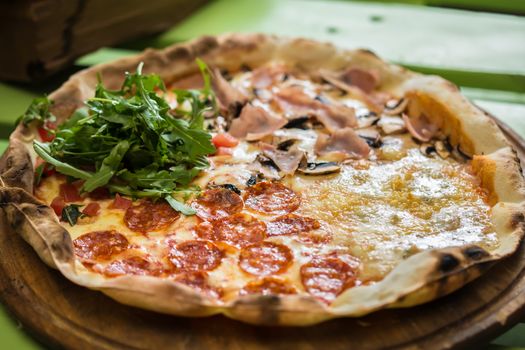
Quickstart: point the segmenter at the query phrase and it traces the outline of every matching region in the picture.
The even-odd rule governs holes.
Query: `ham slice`
[[[351,68],[341,74],[340,79],[348,85],[352,85],[357,87],[367,94],[371,93],[378,85],[379,81],[379,76],[377,72],[370,70],[365,70],[357,68]]]
[[[240,116],[232,121],[230,128],[228,131],[233,137],[240,139],[245,139],[249,141],[258,140],[266,136],[271,134],[285,125],[287,121],[285,118],[271,114],[261,107],[257,107],[247,103],[242,109]]]
[[[423,142],[428,142],[434,136],[438,129],[438,126],[430,122],[426,116],[422,115],[417,118],[410,118],[405,114],[403,112],[402,117],[405,123],[407,129],[412,136],[416,139]]]
[[[295,117],[307,115],[314,115],[331,133],[346,127],[352,127],[357,125],[357,121],[354,109],[340,104],[326,104],[307,95],[301,88],[291,86],[279,90],[275,95],[276,101],[280,108],[286,113],[291,114]]]
[[[273,64],[259,67],[252,72],[251,82],[253,87],[257,89],[262,89],[267,88],[275,84],[284,80],[287,74],[287,67],[283,64]]]
[[[362,89],[357,86],[352,85],[348,83],[344,78],[343,80],[344,73],[341,75],[337,75],[332,72],[326,71],[321,71],[320,74],[322,79],[341,90],[346,92],[352,98],[358,99],[366,104],[367,108],[377,114],[382,114],[383,108],[380,103],[379,103]],[[368,88],[364,82],[360,84],[366,88]]]
[[[264,143],[260,143],[259,146],[263,150],[263,154],[267,157],[272,160],[279,169],[283,175],[293,175],[299,166],[301,162],[305,155],[304,152],[297,149],[292,149],[287,151],[283,151],[279,150],[274,146],[269,144]]]
[[[320,134],[315,145],[315,150],[318,155],[326,155],[332,153],[337,153],[345,155],[345,158],[366,158],[371,150],[368,145],[352,128],[344,128],[333,133],[332,135]]]
[[[238,90],[231,86],[229,82],[223,77],[219,69],[215,68],[211,71],[211,82],[212,88],[214,92],[219,103],[220,108],[229,112],[233,114],[241,108],[248,100],[248,98]]]

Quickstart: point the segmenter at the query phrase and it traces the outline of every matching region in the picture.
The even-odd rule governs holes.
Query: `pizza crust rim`
[[[452,145],[459,144],[466,153],[474,155],[472,164],[484,187],[490,190],[490,200],[493,205],[492,220],[501,243],[499,248],[490,252],[476,246],[467,246],[423,251],[403,261],[381,281],[373,285],[351,288],[340,295],[329,307],[308,296],[245,296],[221,305],[214,303],[183,284],[146,276],[126,276],[109,279],[75,272],[72,244],[68,233],[56,220],[52,209],[32,196],[34,153],[31,146],[35,131],[20,124],[10,138],[10,145],[0,161],[0,197],[1,219],[31,245],[46,264],[61,271],[72,282],[104,293],[122,303],[163,313],[187,316],[205,316],[221,313],[235,319],[254,324],[279,325],[309,325],[333,318],[349,316],[357,317],[384,308],[407,307],[423,303],[446,295],[478,277],[498,260],[516,251],[525,233],[525,189],[519,158],[493,120],[462,96],[456,86],[440,77],[421,75],[383,61],[368,50],[342,50],[330,44],[301,38],[293,39],[261,34],[229,34],[216,37],[205,37],[159,50],[148,49],[139,55],[92,67],[77,73],[49,97],[55,101],[52,112],[63,121],[91,95],[100,71],[106,85],[116,89],[122,81],[123,72],[133,70],[141,60],[145,62],[145,73],[154,72],[169,81],[196,71],[194,60],[198,57],[213,65],[226,68],[235,68],[243,64],[257,64],[277,58],[313,70],[321,67],[336,70],[351,64],[364,69],[375,69],[380,75],[382,83],[380,88],[398,95],[409,94],[415,109],[422,108],[450,135]]]

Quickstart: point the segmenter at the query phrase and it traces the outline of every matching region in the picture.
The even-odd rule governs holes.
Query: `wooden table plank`
[[[200,35],[230,32],[262,32],[296,36],[306,36],[321,40],[329,40],[342,47],[365,47],[371,49],[388,60],[410,65],[439,68],[525,76],[525,46],[517,43],[525,43],[525,18],[514,16],[385,3],[363,3],[343,1],[301,0],[290,1],[266,0],[254,1],[250,0],[217,0],[203,8],[182,23],[150,43],[154,46],[164,46]],[[521,85],[525,90],[525,80],[521,80]]]

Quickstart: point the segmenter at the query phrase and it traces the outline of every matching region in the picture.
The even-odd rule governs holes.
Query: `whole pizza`
[[[2,220],[33,247],[44,262],[75,283],[102,292],[124,304],[175,315],[200,316],[219,314],[254,324],[306,325],[337,317],[360,316],[379,309],[417,305],[448,294],[479,276],[498,260],[515,252],[523,236],[525,192],[519,159],[493,120],[463,97],[452,83],[435,76],[426,76],[386,63],[367,50],[341,50],[328,43],[253,34],[209,37],[101,65],[77,73],[49,97],[36,99],[21,117],[0,164],[0,188]]]

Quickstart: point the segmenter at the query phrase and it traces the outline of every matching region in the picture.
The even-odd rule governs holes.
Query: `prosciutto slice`
[[[438,129],[438,126],[430,122],[426,116],[422,115],[418,118],[410,118],[405,114],[403,112],[402,117],[405,123],[407,129],[412,136],[416,139],[423,142],[427,142],[434,136]]]
[[[291,86],[280,90],[275,94],[277,103],[282,110],[286,113],[291,114],[297,117],[305,115],[313,115],[332,133],[340,129],[347,127],[353,127],[357,125],[357,121],[354,109],[340,104],[326,104],[309,96],[301,89],[297,87]]]
[[[240,116],[232,121],[230,128],[228,132],[236,138],[251,141],[258,140],[266,136],[271,134],[285,125],[288,122],[285,118],[271,114],[261,107],[255,106],[251,104],[246,104],[242,109]]]
[[[260,147],[263,151],[263,154],[274,162],[277,167],[278,167],[282,174],[287,175],[293,175],[299,166],[301,162],[305,155],[304,152],[297,149],[292,149],[287,151],[283,151],[279,150],[274,146],[269,144],[264,143],[260,143]]]
[[[362,90],[364,92],[368,94],[372,92],[379,84],[379,78],[377,72],[373,71],[356,68],[351,68],[341,74],[340,78],[344,83],[355,86]]]
[[[315,145],[315,150],[317,154],[322,155],[333,153],[337,153],[345,155],[345,158],[366,158],[371,150],[365,140],[358,136],[358,135],[352,128],[344,128],[333,133],[332,135],[320,134]]]
[[[284,80],[287,74],[287,67],[283,64],[274,64],[263,66],[258,68],[253,71],[251,79],[253,87],[258,89],[262,89],[267,88],[275,84]]]
[[[235,114],[234,112],[239,110],[241,106],[245,104],[248,100],[246,96],[232,86],[222,75],[219,69],[215,68],[216,69],[211,70],[211,82],[212,88],[214,92],[219,103],[220,108],[229,112]]]
[[[378,114],[382,113],[383,108],[376,100],[369,95],[361,88],[357,86],[353,85],[348,82],[348,79],[344,79],[344,73],[340,75],[335,74],[332,72],[325,71],[321,71],[320,74],[322,78],[327,82],[341,90],[346,92],[351,97],[363,101],[366,105],[368,109]],[[367,84],[362,82],[360,84],[368,90],[370,83]]]

